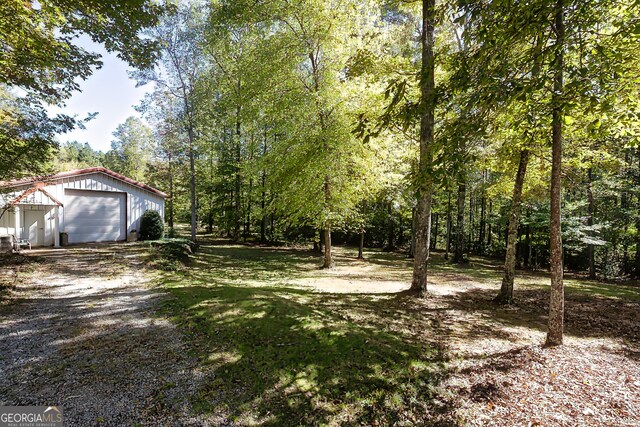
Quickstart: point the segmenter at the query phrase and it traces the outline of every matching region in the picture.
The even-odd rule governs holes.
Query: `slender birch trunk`
[[[457,202],[456,231],[456,241],[453,262],[459,264],[464,263],[464,214],[466,191],[466,185],[463,180],[458,185]]]
[[[513,300],[513,291],[516,263],[516,244],[518,237],[518,227],[520,219],[522,192],[525,176],[530,154],[528,150],[521,150],[518,169],[513,190],[510,214],[509,219],[507,243],[503,277],[500,292],[494,301],[504,304],[510,304]]]
[[[594,223],[595,209],[595,203],[592,188],[592,170],[590,167],[587,174],[588,182],[587,194],[588,200],[588,226],[592,227]],[[592,243],[588,245],[589,267],[589,279],[596,279],[595,256],[595,247]]]

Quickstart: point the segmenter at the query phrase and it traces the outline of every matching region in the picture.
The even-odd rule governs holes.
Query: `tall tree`
[[[74,126],[74,120],[66,116],[61,115],[54,118],[50,118],[44,108],[38,103],[31,103],[24,99],[16,96],[6,87],[0,86],[0,181],[20,177],[26,175],[36,175],[51,172],[50,162],[57,147],[56,134],[67,132]]]
[[[71,141],[61,145],[57,158],[56,170],[71,170],[89,167],[99,166],[103,164],[104,153],[95,150],[87,143],[83,144],[77,141]]]
[[[435,0],[423,0],[422,5],[421,58],[420,87],[420,106],[421,110],[420,133],[420,149],[416,187],[417,191],[416,226],[416,244],[414,257],[413,276],[411,289],[424,295],[427,291],[427,265],[429,257],[429,246],[433,183],[432,175],[434,148],[434,118],[436,106],[435,85],[435,77],[434,34],[436,19]]]
[[[548,126],[550,116],[551,156],[549,230],[551,277],[551,299],[547,345],[562,344],[564,302],[563,287],[563,246],[561,209],[562,197],[563,139],[568,136],[575,142],[579,132],[574,115],[588,117],[594,114],[610,114],[611,108],[606,99],[628,72],[629,51],[633,38],[633,26],[627,18],[630,11],[618,8],[614,2],[583,3],[566,0],[542,0],[524,4],[498,1],[492,2],[467,2],[464,7],[474,24],[470,36],[476,38],[478,49],[472,56],[473,84],[477,87],[478,101],[492,106],[523,104],[529,107],[514,109],[524,114],[516,123],[529,122],[528,129]],[[515,238],[508,239],[507,258],[505,262],[505,299],[509,301],[512,287],[512,270]],[[533,141],[548,140],[548,135],[541,136],[530,132]],[[518,129],[511,118],[503,123],[511,129]],[[517,236],[516,220],[512,214],[513,224],[510,234]],[[534,110],[535,120],[530,120],[525,113]],[[585,111],[576,108],[581,102],[589,106]],[[568,15],[570,22],[567,27],[565,20]],[[530,143],[522,148],[532,149]]]
[[[499,295],[496,297],[496,301],[503,304],[510,304],[513,299],[513,294],[516,260],[516,243],[518,236],[518,228],[520,221],[522,194],[530,153],[528,149],[525,149],[520,152],[512,198],[508,226],[508,230],[505,261],[504,266],[504,274]]]
[[[105,154],[104,162],[106,167],[138,181],[144,181],[147,173],[148,164],[154,149],[154,139],[150,128],[143,123],[138,117],[130,116],[124,123],[119,125],[113,133],[114,139],[111,145],[111,150]]]
[[[133,73],[141,85],[152,81],[180,102],[180,117],[182,126],[188,142],[187,147],[189,163],[189,176],[191,240],[196,242],[197,224],[196,173],[196,154],[198,142],[197,98],[197,83],[199,78],[206,66],[202,56],[203,12],[202,7],[198,5],[181,5],[174,14],[164,17],[161,23],[154,28],[149,35],[161,46],[159,66],[149,69],[141,70]]]
[[[552,164],[551,181],[550,212],[551,290],[549,312],[548,329],[546,344],[551,346],[562,344],[563,340],[564,310],[564,298],[561,217],[562,159],[563,128],[562,123],[564,110],[563,106],[564,76],[565,24],[564,20],[565,8],[564,0],[557,0],[554,10],[554,29],[555,37],[553,67],[553,92],[551,101],[552,107]]]
[[[186,139],[180,115],[182,103],[163,87],[156,87],[154,91],[147,94],[137,110],[143,114],[152,129],[156,143],[151,162],[148,181],[160,188],[166,188],[169,197],[167,201],[167,211],[166,215],[169,229],[169,235],[173,235],[176,216],[176,200],[178,195],[176,190],[179,186],[180,171],[185,163],[185,153],[187,149]]]
[[[246,33],[260,32],[262,41],[257,41],[245,50],[251,51],[258,45],[271,54],[259,55],[264,72],[256,72],[241,80],[245,91],[254,91],[249,87],[255,79],[263,83],[262,90],[254,93],[263,100],[263,115],[272,119],[269,124],[279,136],[263,160],[271,165],[269,185],[274,189],[270,209],[282,212],[281,221],[290,226],[308,226],[322,230],[324,243],[323,268],[330,268],[334,265],[331,240],[333,229],[343,226],[357,206],[367,185],[372,149],[352,135],[353,112],[359,109],[358,101],[359,77],[347,74],[346,69],[361,40],[350,35],[364,33],[368,20],[351,19],[361,13],[365,17],[373,7],[370,2],[347,1],[331,3],[314,0],[309,0],[293,4],[286,1],[265,3],[255,7],[244,2],[223,2],[220,16],[225,17],[227,26]],[[252,117],[246,111],[243,117]]]

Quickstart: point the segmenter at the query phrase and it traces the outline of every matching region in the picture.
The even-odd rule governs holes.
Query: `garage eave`
[[[42,187],[41,183],[37,183],[36,186],[29,188],[13,200],[9,202],[9,206],[15,206],[19,204],[28,205],[60,206],[63,206],[63,204],[45,190]],[[35,195],[38,192],[42,193],[41,200],[36,200]]]
[[[3,182],[0,182],[0,188],[8,188],[43,182],[54,181],[60,179],[96,173],[101,173],[131,185],[155,194],[165,199],[169,196],[165,193],[148,185],[147,185],[134,180],[116,172],[110,170],[103,167],[93,167],[64,172],[63,172],[52,175],[40,177],[35,177]]]

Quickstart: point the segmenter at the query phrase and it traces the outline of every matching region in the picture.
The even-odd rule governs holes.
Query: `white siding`
[[[4,215],[0,219],[0,235],[15,235],[15,217],[13,212],[10,210],[4,213]],[[0,215],[3,211],[3,208],[0,208]]]
[[[47,182],[43,189],[65,206],[65,189],[89,190],[121,192],[127,193],[126,200],[126,228],[127,234],[134,229],[139,231],[140,223],[140,218],[146,210],[157,210],[164,220],[164,200],[160,195],[123,181],[101,172],[93,172],[88,174],[62,178],[53,181]],[[54,214],[52,208],[47,206],[45,214],[45,244],[53,244],[53,232]],[[7,212],[0,220],[0,234],[15,234],[14,226],[15,220],[12,212]],[[3,206],[17,197],[27,189],[33,187],[32,183],[14,188],[10,193],[0,194],[0,206]],[[35,192],[33,201],[26,201],[31,202],[44,201],[48,203],[48,198],[40,192]],[[60,232],[65,231],[64,208],[60,208]]]
[[[28,238],[28,231],[26,228],[31,224],[27,224],[27,211],[38,211],[42,217],[44,232],[44,240],[43,245],[48,246],[53,245],[54,241],[55,219],[55,208],[50,206],[26,205],[20,207],[20,222],[21,228],[20,233],[16,233],[15,226],[15,212],[11,209],[6,212],[0,220],[0,235],[15,235],[19,238]]]
[[[69,235],[69,243],[120,241],[126,239],[126,193],[122,192],[66,189],[65,194],[65,213],[66,219],[65,230]]]

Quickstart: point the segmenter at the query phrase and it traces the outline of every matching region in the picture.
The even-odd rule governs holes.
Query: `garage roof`
[[[150,186],[146,185],[120,174],[103,167],[93,167],[89,168],[85,168],[41,177],[33,177],[4,182],[0,182],[0,188],[6,188],[51,181],[63,178],[71,177],[95,173],[102,173],[132,185],[156,194],[164,198],[168,198],[167,194]]]

